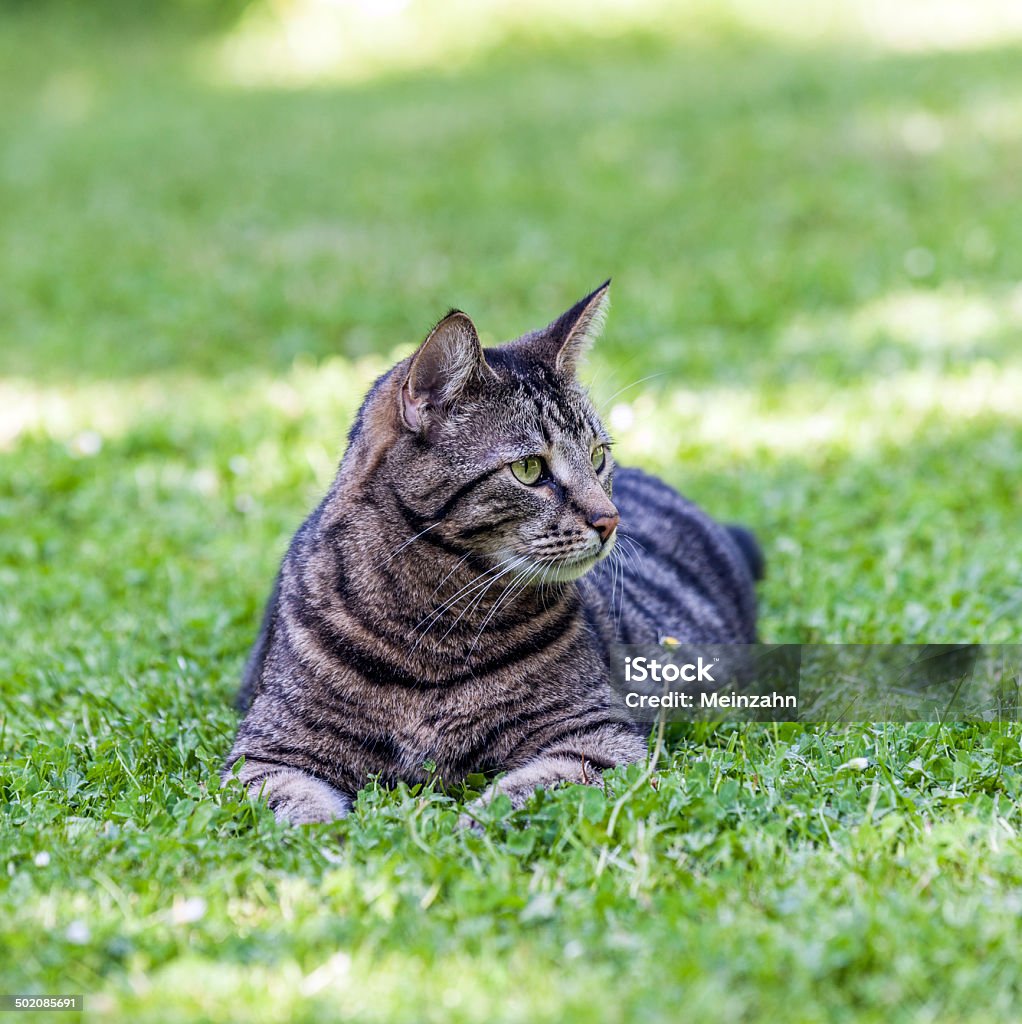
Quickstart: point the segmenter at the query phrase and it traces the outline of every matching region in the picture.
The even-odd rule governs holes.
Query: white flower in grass
[[[323,964],[304,977],[301,983],[301,993],[305,996],[313,996],[332,986],[345,981],[350,973],[352,961],[351,957],[347,952],[339,951],[334,954]]]
[[[103,440],[100,434],[92,430],[85,430],[75,435],[68,443],[68,448],[73,456],[86,458],[98,455],[103,448]]]
[[[192,478],[194,489],[200,494],[204,496],[211,496],[217,492],[219,488],[219,479],[215,471],[208,467],[197,469]]]
[[[34,860],[35,867],[42,868],[47,867],[50,863],[51,858],[49,852],[43,851],[36,854]]]
[[[838,767],[836,771],[850,771],[861,772],[865,770],[869,767],[870,763],[869,759],[865,757],[857,757],[849,760]]]
[[[77,945],[85,945],[90,941],[91,935],[90,929],[86,923],[80,920],[75,920],[70,923],[67,928],[65,934],[66,940],[71,943]]]
[[[936,261],[932,252],[924,247],[915,247],[906,252],[903,260],[905,269],[909,276],[916,279],[925,278],[929,276],[935,271]]]
[[[172,922],[176,925],[182,925],[194,923],[202,919],[205,915],[207,908],[207,902],[202,897],[192,897],[182,900],[175,900],[171,914]]]

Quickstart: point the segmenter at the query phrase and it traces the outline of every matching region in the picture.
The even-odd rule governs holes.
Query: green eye
[[[537,456],[530,456],[511,463],[510,467],[515,477],[522,483],[530,486],[536,484],[543,475],[543,461]]]
[[[598,445],[593,451],[591,457],[593,467],[598,473],[602,470],[606,461],[606,449],[604,445]]]

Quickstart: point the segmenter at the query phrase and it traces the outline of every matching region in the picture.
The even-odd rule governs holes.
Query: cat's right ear
[[[472,380],[492,372],[485,361],[478,334],[470,318],[462,311],[452,310],[433,329],[412,358],[407,378],[401,390],[401,415],[405,426],[414,431],[420,430],[430,410],[445,410],[453,406]]]

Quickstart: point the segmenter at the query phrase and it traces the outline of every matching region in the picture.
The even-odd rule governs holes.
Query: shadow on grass
[[[1021,155],[1022,48],[913,56],[799,49],[761,38],[669,42],[638,36],[546,51],[517,45],[465,70],[305,91],[231,91],[188,74],[189,50],[147,39],[151,56],[109,61],[109,40],[86,34],[70,59],[41,74],[38,62],[16,61],[4,74],[12,105],[0,123],[7,154],[2,185],[5,245],[0,255],[0,310],[12,343],[0,348],[0,374],[55,382],[184,371],[212,375],[249,367],[283,370],[297,357],[358,356],[412,343],[452,303],[469,310],[492,341],[549,319],[608,273],[616,275],[616,308],[601,357],[633,379],[655,371],[686,381],[770,382],[801,368],[832,380],[870,376],[937,357],[949,363],[1007,356],[1015,340],[1010,288],[1022,274],[1022,223],[1005,216]],[[980,308],[980,329],[934,336],[923,346],[912,330],[883,320],[845,331],[843,318],[907,293]],[[5,22],[5,49],[33,50],[33,19]]]

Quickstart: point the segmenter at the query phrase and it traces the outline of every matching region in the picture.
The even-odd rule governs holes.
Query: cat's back
[[[590,606],[605,620],[609,619],[617,640],[623,643],[658,642],[667,635],[684,642],[744,643],[756,641],[754,584],[761,568],[761,560],[750,533],[716,522],[707,513],[658,478],[635,468],[618,467],[615,473],[613,498],[621,516],[616,549],[594,572],[585,589]]]

